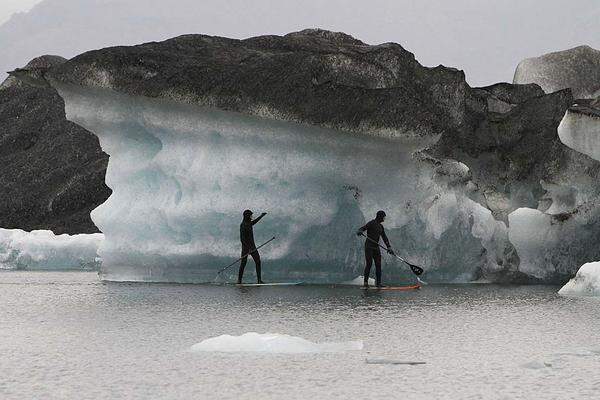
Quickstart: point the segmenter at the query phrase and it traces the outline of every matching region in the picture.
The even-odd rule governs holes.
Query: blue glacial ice
[[[240,248],[238,230],[242,210],[247,208],[270,213],[255,228],[256,243],[260,243],[275,235],[278,240],[261,250],[264,279],[328,283],[348,281],[361,274],[363,267],[362,243],[353,233],[380,208],[387,211],[386,229],[395,250],[405,258],[426,268],[425,279],[432,282],[465,282],[484,279],[506,268],[506,257],[510,256],[509,230],[505,223],[494,219],[490,211],[469,198],[464,190],[458,190],[452,180],[469,180],[470,171],[466,165],[452,160],[436,165],[422,161],[419,151],[436,138],[416,138],[408,132],[352,133],[153,99],[123,95],[104,89],[86,88],[57,83],[56,87],[65,100],[67,117],[98,135],[102,149],[110,155],[106,183],[113,191],[112,197],[92,212],[92,219],[106,237],[99,251],[102,258],[102,278],[109,280],[191,282],[212,282],[218,269],[239,257]],[[388,281],[410,281],[414,278],[403,264],[385,257],[384,278]],[[224,279],[233,279],[234,267]]]

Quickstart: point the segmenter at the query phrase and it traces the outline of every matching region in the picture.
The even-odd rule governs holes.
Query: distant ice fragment
[[[250,352],[284,354],[313,353],[330,353],[361,350],[363,349],[363,341],[334,342],[316,343],[302,338],[284,334],[272,333],[267,333],[261,334],[253,332],[249,332],[239,336],[223,335],[205,340],[192,346],[190,351],[197,352],[225,352],[229,353],[240,352]]]
[[[101,264],[98,255],[98,249],[104,238],[103,234],[54,235],[53,231],[39,230],[28,232],[18,229],[0,229],[0,269],[56,270],[61,269],[90,269],[97,270]]]
[[[559,139],[567,146],[581,153],[588,155],[596,160],[600,160],[600,115],[594,115],[568,110],[558,128]]]
[[[422,365],[426,364],[426,362],[420,361],[408,361],[389,359],[367,359],[364,361],[368,364],[383,365]]]
[[[600,296],[600,262],[590,262],[581,266],[575,277],[572,279],[559,290],[559,294],[567,296]]]

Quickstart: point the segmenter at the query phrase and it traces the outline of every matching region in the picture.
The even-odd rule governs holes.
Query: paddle
[[[409,266],[412,272],[417,276],[417,280],[420,282],[424,283],[418,278],[424,271],[422,268],[416,265],[410,263],[401,257],[393,253],[393,256]],[[387,251],[387,248],[386,248],[379,243],[370,238],[363,233],[361,231],[360,235],[364,237],[368,240],[376,244],[383,249]]]
[[[227,266],[219,270],[213,282],[216,281],[220,274],[229,268],[237,263],[241,260],[249,255],[255,251],[261,248],[270,242],[276,239],[275,235],[272,238],[262,244],[236,260]]]

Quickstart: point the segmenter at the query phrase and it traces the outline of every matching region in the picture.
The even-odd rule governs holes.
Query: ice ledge
[[[98,253],[98,249],[104,238],[103,234],[56,235],[50,231],[38,230],[28,232],[18,229],[0,229],[0,269],[17,270],[98,270],[101,263]]]

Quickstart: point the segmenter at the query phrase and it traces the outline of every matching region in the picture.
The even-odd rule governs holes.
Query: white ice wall
[[[92,213],[93,220],[107,237],[101,249],[104,278],[109,279],[188,281],[211,281],[218,268],[239,256],[239,226],[242,211],[247,208],[270,213],[254,230],[257,243],[276,235],[279,239],[261,251],[266,276],[322,282],[338,282],[356,276],[363,268],[362,242],[353,233],[380,208],[388,213],[386,227],[395,247],[415,261],[423,263],[431,276],[446,281],[469,281],[482,268],[497,267],[492,232],[497,229],[495,222],[486,229],[482,220],[493,220],[484,208],[434,181],[432,167],[414,159],[413,154],[420,144],[403,139],[402,132],[372,136],[279,122],[220,111],[116,94],[110,91],[58,85],[59,92],[66,101],[67,117],[98,135],[102,147],[110,156],[106,182],[113,190],[112,196]],[[404,266],[387,261],[387,275],[406,279],[410,277]],[[468,237],[463,243],[456,243],[457,237]],[[484,241],[491,251],[483,251]]]

